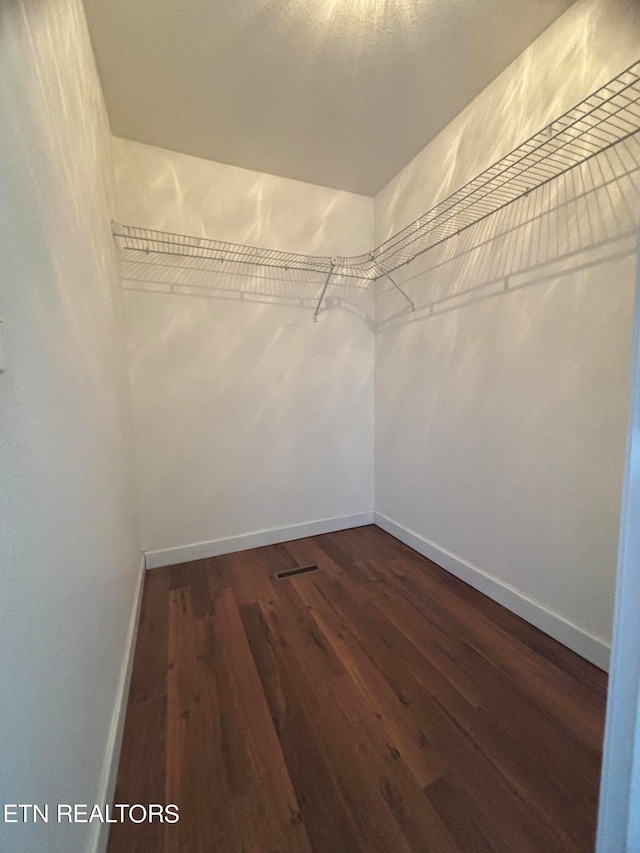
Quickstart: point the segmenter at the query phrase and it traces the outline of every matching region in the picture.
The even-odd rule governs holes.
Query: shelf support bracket
[[[396,282],[389,273],[384,270],[376,261],[372,253],[370,258],[375,268],[392,284],[395,289],[397,289],[409,304],[411,312],[415,312],[415,304],[400,286]]]
[[[335,265],[334,259],[332,259],[331,262],[330,270],[327,276],[319,299],[313,316],[313,322],[316,323],[318,322],[318,316],[329,282],[332,277],[334,271]]]

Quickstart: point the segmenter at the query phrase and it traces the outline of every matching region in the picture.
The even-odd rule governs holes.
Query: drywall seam
[[[478,567],[380,513],[374,512],[374,523],[387,532],[449,572],[467,583],[603,670],[608,671],[610,647],[605,640],[589,633],[508,584],[490,575]]]
[[[285,527],[263,530],[232,537],[196,543],[170,548],[145,552],[147,570],[236,552],[350,528],[374,524],[374,510],[366,512],[303,523]]]
[[[125,720],[139,624],[146,567],[145,558],[142,554],[139,576],[130,617],[124,654],[108,740],[97,803],[103,805],[113,803]],[[110,826],[108,823],[97,822],[89,848],[94,853],[106,853]]]

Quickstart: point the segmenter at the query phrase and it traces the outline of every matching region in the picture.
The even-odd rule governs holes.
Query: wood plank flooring
[[[152,571],[147,574],[115,799],[115,803],[176,803],[181,811],[179,823],[113,824],[108,853],[269,853],[273,851],[328,853],[397,853],[401,851],[539,853],[593,850],[606,690],[605,674],[374,526],[369,526]],[[321,571],[281,581],[272,579],[277,570],[317,563]]]

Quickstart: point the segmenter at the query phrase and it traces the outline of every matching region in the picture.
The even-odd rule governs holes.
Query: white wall
[[[603,85],[639,59],[640,5],[634,0],[578,0],[530,45],[518,58],[382,189],[375,199],[376,246],[418,218],[434,205],[536,133],[597,88]]]
[[[115,137],[113,143],[118,222],[122,223],[284,251],[298,252],[313,255],[357,255],[373,249],[373,200],[368,197],[222,164]]]
[[[125,357],[119,268],[111,237],[104,169],[110,134],[79,0],[10,0],[0,5],[0,161],[0,312],[7,368],[0,376],[0,583],[1,587],[0,798],[1,803],[101,802],[105,795],[103,774],[108,772],[127,635],[141,559],[133,500],[131,419]],[[82,851],[90,848],[95,825],[63,826],[52,821],[29,826],[0,824],[0,848],[17,853]]]
[[[371,520],[373,508],[373,292],[370,284],[346,279],[330,284],[318,324],[311,318],[324,281],[320,275],[275,269],[221,266],[199,261],[127,253],[125,265],[126,308],[143,544],[150,567]],[[314,254],[356,254],[371,248],[373,240],[373,199],[225,166],[123,140],[114,140],[118,217],[124,223]]]
[[[380,283],[377,302],[376,397],[376,507],[381,524],[601,665],[606,664],[614,591],[619,509],[626,428],[637,223],[640,191],[638,142],[625,142],[425,255],[397,274],[420,309],[408,318],[400,296]],[[375,199],[379,239],[388,236],[575,102],[637,59],[640,54],[640,7],[632,3],[579,0]]]

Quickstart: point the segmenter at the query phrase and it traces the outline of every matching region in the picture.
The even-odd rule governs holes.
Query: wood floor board
[[[165,803],[165,767],[167,736],[168,608],[169,604],[170,570],[162,568],[155,571],[152,584],[146,577],[143,592],[135,653],[126,714],[124,734],[120,755],[114,802],[126,804],[139,803],[139,792],[144,791],[146,803]],[[136,823],[128,822],[112,824],[110,834],[111,849],[126,850],[130,853],[144,853],[158,843],[158,831],[153,825]]]
[[[300,585],[299,595],[306,602],[323,632],[329,640],[343,664],[353,683],[359,690],[358,706],[374,714],[379,738],[399,752],[419,787],[423,787],[438,778],[444,770],[443,763],[434,747],[428,743],[423,733],[404,712],[405,697],[396,691],[386,678],[383,667],[387,650],[377,643],[378,637],[363,624],[353,630],[350,626],[332,606],[331,601],[316,587],[318,580],[313,584]]]
[[[249,760],[250,778],[243,804],[241,827],[245,835],[243,843],[246,850],[278,850],[304,853],[311,850],[305,826],[300,817],[300,810],[269,709],[268,704],[239,611],[231,589],[221,592],[221,602],[218,638],[223,659],[230,677],[230,698],[233,708],[233,717],[229,717],[228,724],[236,728],[244,743]]]
[[[373,525],[149,571],[146,578],[115,798],[116,803],[177,803],[179,823],[113,824],[108,853],[406,853],[412,851],[439,853],[588,853],[593,850],[606,693],[606,674]],[[276,571],[315,563],[321,571],[284,580],[273,579]]]
[[[407,619],[407,631],[416,625],[414,610],[421,617],[437,624],[447,623],[450,631],[464,640],[504,672],[508,678],[533,697],[560,721],[566,721],[574,732],[593,748],[600,749],[602,735],[598,712],[605,700],[604,689],[594,690],[590,682],[580,678],[581,667],[576,666],[575,672],[568,672],[564,667],[550,666],[548,658],[537,653],[481,608],[485,597],[468,600],[465,592],[466,584],[461,583],[453,595],[449,595],[429,573],[415,571],[402,582],[390,578],[381,595],[387,599],[400,596],[405,600],[399,605]],[[555,646],[556,642],[537,631],[546,646]],[[571,694],[577,700],[567,704],[566,697]],[[596,667],[588,665],[592,674],[599,673]],[[423,631],[417,630],[417,636],[422,637]],[[412,558],[418,568],[420,562]],[[604,681],[600,676],[599,685]]]
[[[265,620],[272,647],[277,651],[285,676],[282,680],[294,685],[306,717],[312,741],[316,746],[352,821],[352,827],[358,842],[358,848],[364,851],[401,850],[409,849],[404,842],[401,831],[388,809],[381,794],[371,782],[368,750],[364,748],[361,727],[362,704],[348,701],[352,683],[344,669],[337,673],[323,653],[303,654],[300,644],[304,639],[295,620],[274,618],[274,612],[265,613]]]
[[[279,655],[275,640],[268,628],[259,603],[242,606],[242,616],[269,703],[274,723],[300,804],[301,814],[315,849],[366,851],[366,838],[359,832],[355,815],[348,799],[344,796],[336,778],[336,768],[330,771],[322,745],[318,740],[312,722],[318,715],[318,703],[312,693],[307,674],[289,649]]]
[[[233,574],[234,576],[233,562],[227,554],[200,561],[208,580],[210,590],[213,595],[224,589],[231,588],[233,584]]]

